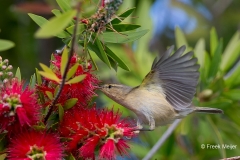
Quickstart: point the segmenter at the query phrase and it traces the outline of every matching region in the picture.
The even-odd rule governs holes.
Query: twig
[[[221,159],[219,160],[239,160],[240,158],[240,156],[235,156],[237,157],[233,157]]]
[[[173,122],[173,123],[162,136],[158,141],[148,153],[143,159],[143,160],[147,160],[151,159],[151,158],[158,150],[163,144],[172,133],[176,127],[177,127],[181,120],[182,119],[178,119]]]
[[[71,60],[71,56],[72,57],[74,53],[74,49],[76,44],[76,39],[78,23],[80,14],[80,6],[81,2],[80,1],[77,5],[76,23],[74,29],[70,51],[70,53],[68,57],[67,65],[66,66],[62,77],[62,81],[60,85],[59,89],[51,104],[49,108],[49,110],[44,120],[45,125],[50,116],[52,112],[55,105],[56,105],[57,101],[59,98],[63,89],[64,85],[66,80],[67,72],[69,68]]]

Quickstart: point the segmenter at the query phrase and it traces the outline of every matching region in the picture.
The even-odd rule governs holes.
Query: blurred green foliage
[[[217,159],[226,157],[237,156],[240,152],[240,105],[239,105],[240,91],[239,87],[240,81],[240,65],[239,61],[240,47],[239,32],[236,32],[239,24],[239,12],[240,1],[233,1],[220,16],[216,14],[212,22],[207,21],[201,24],[205,28],[199,32],[195,32],[189,35],[185,35],[178,27],[175,32],[175,41],[169,40],[166,46],[164,46],[164,50],[175,42],[177,48],[185,43],[188,47],[187,51],[194,50],[195,54],[201,66],[199,84],[194,103],[199,106],[216,107],[224,110],[225,115],[209,115],[193,114],[185,118],[174,132],[154,156],[153,159]],[[90,54],[96,62],[99,69],[97,73],[98,77],[104,82],[117,82],[132,86],[136,86],[140,84],[143,78],[149,71],[153,60],[156,55],[149,52],[148,47],[149,42],[152,36],[152,24],[150,23],[149,10],[153,1],[139,0],[125,0],[119,12],[120,13],[131,8],[136,7],[134,13],[123,21],[126,23],[134,23],[136,28],[140,25],[142,29],[149,29],[149,32],[139,40],[127,44],[117,45],[113,43],[107,43],[115,41],[114,36],[125,37],[113,32],[107,34],[114,34],[103,43],[96,40],[98,48],[90,47]],[[33,36],[37,28],[36,26],[25,13],[18,14],[19,12],[15,10],[10,10],[10,6],[14,5],[13,1],[9,1],[0,6],[0,26],[1,30],[0,35],[0,39],[7,39],[12,41],[16,44],[15,48],[2,52],[1,56],[10,59],[10,63],[20,67],[24,78],[29,77],[38,66],[39,58],[45,54],[36,50],[39,48],[37,43]],[[133,141],[131,151],[139,159],[143,158],[165,131],[167,126],[159,127],[154,132],[141,132],[139,140]],[[116,109],[120,108],[124,116],[134,116],[131,112],[100,93],[99,99],[103,102],[102,106],[114,107]],[[210,144],[214,145],[219,144],[229,144],[237,145],[236,149],[201,149],[202,144]],[[111,62],[111,59],[119,62],[120,68],[116,69]],[[102,44],[111,50],[105,53],[101,50]],[[213,1],[208,1],[208,3],[204,3],[208,8]],[[120,30],[124,27],[115,25],[115,28]],[[60,48],[62,44],[58,41],[56,46]],[[129,26],[126,26],[123,31],[128,31]],[[54,14],[57,15],[59,11],[55,10]],[[109,72],[109,65],[113,68]],[[104,58],[107,65],[103,64]],[[97,7],[93,7],[92,11]],[[49,55],[52,53],[44,53]],[[87,12],[85,16],[90,12]]]

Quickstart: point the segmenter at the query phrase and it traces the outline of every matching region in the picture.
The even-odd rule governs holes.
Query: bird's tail
[[[204,107],[195,107],[195,112],[203,113],[218,114],[223,114],[224,113],[223,110],[214,108]]]

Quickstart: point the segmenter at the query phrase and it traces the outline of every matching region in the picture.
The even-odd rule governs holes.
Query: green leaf
[[[67,110],[71,108],[77,103],[78,99],[76,98],[72,98],[70,99],[69,99],[65,102],[63,107],[65,111],[66,110]]]
[[[237,68],[234,68],[231,74],[226,78],[225,77],[225,82],[226,86],[230,88],[236,85],[240,84],[240,78],[239,80],[240,70],[240,63],[237,63],[239,64],[235,67]]]
[[[62,11],[66,12],[70,10],[71,10],[70,2],[69,4],[68,1],[64,0],[56,0],[59,6],[62,10]]]
[[[117,72],[117,68],[118,66],[117,62],[113,60],[109,55],[108,58],[111,65],[111,69],[112,67],[115,71],[116,72]]]
[[[15,74],[15,78],[16,76],[20,82],[21,80],[21,72],[19,67],[18,67]]]
[[[132,24],[116,24],[112,25],[108,25],[108,27],[106,31],[111,32],[116,32],[114,31],[120,32],[124,32],[137,29],[137,28],[142,27],[140,25]]]
[[[58,106],[59,116],[59,121],[61,122],[63,119],[64,114],[64,110],[62,106],[62,105],[59,104]]]
[[[65,47],[62,54],[61,59],[61,67],[60,65],[61,76],[63,77],[64,72],[66,68],[68,60],[68,51],[67,47]]]
[[[216,144],[220,144],[222,147],[223,143],[224,145],[223,140],[219,131],[217,127],[209,116],[207,116],[207,119],[214,132],[210,132],[213,133],[213,137],[217,138],[216,139]],[[226,158],[226,151],[222,148],[220,148],[219,151],[222,155],[223,158]]]
[[[80,75],[73,78],[66,82],[66,84],[72,84],[81,82],[83,80],[85,80],[83,79],[87,76],[84,74],[82,75]]]
[[[215,27],[214,29],[213,27],[210,32],[210,54],[213,56],[215,52],[216,48],[217,50],[218,42],[218,37],[216,31]]]
[[[75,65],[74,63],[74,67],[73,65],[69,70],[67,74],[66,81],[70,79],[73,75],[75,75],[76,72],[79,65],[77,62]]]
[[[76,160],[72,154],[70,152],[70,155],[68,155],[67,160]]]
[[[4,51],[9,49],[15,46],[15,45],[12,41],[1,39],[0,40],[0,51]]]
[[[60,86],[58,85],[59,86],[55,87],[54,94],[54,96],[55,98],[59,90]]]
[[[205,56],[206,52],[205,51],[205,41],[202,37],[201,39],[199,39],[196,45],[194,51],[196,52],[194,52],[196,57],[198,58],[198,63],[199,63],[201,68],[203,68],[204,64]]]
[[[31,18],[37,25],[41,27],[49,22],[48,20],[43,17],[33,14],[30,13],[28,14]],[[68,32],[63,31],[55,35],[58,37],[61,38],[66,38],[72,36],[67,33]]]
[[[120,59],[117,55],[106,46],[105,45],[106,52],[108,56],[109,56],[118,63],[118,66],[125,70],[130,71],[129,67]]]
[[[100,52],[102,59],[105,64],[107,64],[108,67],[111,68],[111,65],[108,58],[106,53],[103,48],[103,46],[101,42],[97,37],[96,40],[95,39],[98,48]]]
[[[223,44],[222,39],[221,39],[216,49],[214,55],[213,53],[213,58],[212,58],[209,70],[209,72],[208,76],[210,79],[215,77],[219,69],[219,66],[221,61],[221,57]]]
[[[34,73],[31,77],[29,84],[31,88],[34,88],[36,83],[36,75]]]
[[[225,72],[230,69],[233,64],[235,63],[238,58],[240,54],[240,41],[239,36],[240,38],[240,33],[239,31],[234,34],[234,35],[231,39],[223,53],[222,57],[222,61],[220,67],[223,72]]]
[[[54,98],[52,93],[49,91],[44,92],[46,93],[47,97],[51,100],[53,100],[53,98]]]
[[[223,94],[224,96],[232,100],[239,101],[240,97],[240,89],[231,89],[233,90],[225,91]]]
[[[39,38],[49,38],[57,34],[61,33],[64,29],[72,20],[72,19],[76,13],[76,10],[71,10],[67,12],[66,12],[61,15],[60,16],[51,18],[49,22],[43,24],[41,29],[36,32],[35,36]]]
[[[57,17],[61,15],[62,14],[60,10],[56,9],[53,9],[51,12]]]
[[[117,14],[117,18],[114,18],[111,22],[111,24],[117,24],[121,22],[131,14],[135,9],[135,7],[133,8],[131,8],[118,15]]]
[[[55,74],[52,70],[52,69],[45,65],[46,64],[40,63],[39,62],[40,67],[44,70],[43,71],[53,74]]]
[[[186,48],[188,48],[188,44],[183,32],[182,31],[179,27],[176,27],[175,32],[176,42],[177,48],[179,48],[184,45],[186,45]]]
[[[87,50],[87,51],[91,60],[91,61],[93,64],[96,70],[98,71],[98,67],[97,67],[96,63],[92,57],[88,49]]]
[[[50,73],[41,71],[38,71],[39,74],[48,79],[55,81],[59,83],[60,81],[60,80],[54,73]]]
[[[141,30],[139,31],[134,31],[122,32],[119,34],[120,33],[110,32],[105,32],[99,36],[102,38],[105,43],[127,43],[132,42],[140,38],[145,35],[148,31],[149,30]]]
[[[41,85],[42,83],[42,79],[40,74],[38,72],[40,71],[36,68],[35,67],[37,80],[38,85]]]
[[[82,33],[84,29],[84,25],[82,23],[78,23],[77,34],[81,34]],[[71,25],[71,26],[65,29],[71,34],[73,34],[75,25]]]

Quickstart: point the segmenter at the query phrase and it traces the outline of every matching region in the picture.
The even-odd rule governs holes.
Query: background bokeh
[[[110,45],[111,49],[121,57],[131,69],[130,73],[119,68],[117,72],[110,70],[104,63],[97,61],[99,69],[96,73],[98,78],[105,83],[109,82],[122,83],[132,86],[138,86],[144,77],[150,69],[152,61],[156,55],[163,53],[167,47],[176,43],[175,29],[177,25],[183,32],[190,48],[194,48],[200,39],[204,39],[205,48],[203,52],[207,51],[211,55],[210,31],[212,27],[215,27],[218,38],[223,37],[223,43],[222,48],[225,49],[232,37],[240,28],[240,1],[234,0],[148,0],[125,0],[119,12],[121,12],[129,8],[136,7],[134,13],[124,21],[139,24],[145,29],[149,29],[149,32],[139,40],[131,44],[117,45]],[[237,92],[234,99],[222,101],[216,98],[210,99],[217,101],[211,106],[223,109],[227,113],[222,116],[210,115],[210,116],[194,114],[184,119],[175,131],[154,156],[155,159],[219,159],[225,157],[237,156],[240,152],[240,140],[236,137],[240,137],[240,105],[237,97],[240,92]],[[49,60],[51,55],[55,50],[63,47],[61,40],[56,38],[46,39],[38,39],[34,38],[34,34],[38,27],[29,17],[26,13],[34,13],[48,18],[52,17],[51,10],[57,7],[54,1],[48,0],[28,0],[9,0],[0,2],[0,39],[6,39],[15,42],[15,47],[0,53],[3,58],[8,58],[10,62],[15,68],[20,67],[24,79],[28,79],[39,66],[39,62],[49,64]],[[132,152],[130,159],[142,159],[166,130],[167,126],[163,127],[159,127],[153,132],[141,133],[139,137],[133,140],[132,145]],[[134,117],[133,114],[100,93],[96,100],[99,107],[107,106],[111,108],[113,105],[115,109],[120,108],[124,116]],[[207,88],[212,89],[221,99],[227,88],[224,83],[217,83],[214,87],[207,85],[199,87],[199,94]],[[237,149],[216,150],[218,149],[201,149],[201,144],[211,144],[215,145],[220,143],[237,145]],[[239,59],[240,51],[236,51],[236,57],[234,62],[236,65]],[[97,7],[97,0],[92,1],[94,7]],[[208,71],[201,69],[201,75]],[[238,90],[239,86],[235,85],[233,90]],[[196,97],[196,103],[200,102]],[[215,90],[211,88],[217,88],[220,90]],[[207,83],[212,84],[209,80]]]

